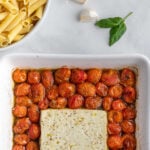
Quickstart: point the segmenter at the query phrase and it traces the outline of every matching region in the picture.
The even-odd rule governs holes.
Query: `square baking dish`
[[[13,134],[12,130],[13,118],[12,113],[13,101],[14,97],[13,94],[13,90],[12,71],[16,68],[25,68],[27,69],[32,68],[36,69],[45,68],[53,68],[51,69],[59,68],[63,66],[67,66],[71,68],[76,67],[86,69],[95,67],[104,68],[115,68],[117,69],[127,67],[131,67],[136,68],[137,72],[137,96],[136,109],[137,109],[136,126],[137,150],[150,150],[150,143],[149,145],[150,137],[150,110],[149,112],[150,106],[150,78],[149,80],[150,74],[150,70],[149,59],[144,56],[139,54],[129,55],[62,55],[40,54],[10,54],[12,55],[7,55],[0,57],[0,94],[0,150],[11,150],[13,142],[12,140]]]

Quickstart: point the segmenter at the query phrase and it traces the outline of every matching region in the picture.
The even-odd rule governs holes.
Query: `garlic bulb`
[[[96,21],[98,18],[98,13],[97,15],[96,11],[89,9],[85,9],[81,11],[80,16],[80,20],[81,22],[85,22]]]
[[[83,4],[87,2],[89,0],[72,0],[78,3]]]

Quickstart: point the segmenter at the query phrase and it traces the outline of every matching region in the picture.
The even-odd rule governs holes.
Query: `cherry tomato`
[[[134,108],[128,107],[127,108],[123,110],[123,118],[127,120],[134,119],[136,116],[136,110]]]
[[[31,124],[30,128],[29,129],[29,138],[33,140],[35,140],[39,138],[40,136],[40,129],[39,125],[35,124]]]
[[[102,74],[102,70],[100,69],[94,68],[96,69],[89,69],[87,72],[87,81],[92,83],[95,84],[99,82]]]
[[[126,108],[126,104],[122,101],[124,100],[118,99],[116,101],[115,99],[112,103],[112,109],[120,111]]]
[[[94,97],[87,97],[85,100],[85,107],[89,109],[96,109],[100,107],[102,103],[102,99],[100,97],[96,96]]]
[[[88,82],[86,82],[79,84],[77,87],[77,89],[78,93],[85,97],[91,97],[96,95],[96,89],[94,85]]]
[[[31,71],[29,71],[28,74],[28,80],[27,78],[28,82],[28,83],[33,84],[39,83],[41,78],[40,74],[41,73],[35,70]]]
[[[17,96],[15,100],[16,104],[17,105],[24,106],[28,107],[32,105],[32,101],[31,98],[30,98],[27,96],[19,96],[18,98]]]
[[[103,71],[101,78],[101,81],[108,86],[112,86],[119,83],[120,82],[119,73],[117,70],[110,69],[108,70]]]
[[[17,144],[21,145],[25,145],[29,142],[29,138],[27,134],[16,134],[14,137],[14,142]]]
[[[40,101],[44,99],[45,95],[45,90],[44,86],[40,83],[36,84],[33,84],[31,87],[31,96],[34,103],[38,103]]]
[[[13,146],[12,150],[25,150],[25,146],[19,145],[17,144]]]
[[[123,146],[124,150],[136,150],[136,140],[134,136],[130,134],[124,134],[122,138],[123,144]]]
[[[128,103],[134,103],[136,99],[136,93],[134,88],[132,87],[128,87],[130,86],[126,87],[125,88],[123,92],[123,99]]]
[[[49,106],[49,102],[47,98],[45,98],[41,101],[39,101],[38,105],[39,109],[43,110],[48,108]]]
[[[104,110],[109,111],[111,109],[111,105],[113,100],[112,97],[107,96],[103,98],[102,105]]]
[[[133,121],[127,120],[123,120],[123,122],[121,124],[122,129],[124,133],[131,133],[135,132],[135,123]]]
[[[26,150],[39,150],[39,148],[38,143],[34,142],[35,141],[30,141],[26,146]]]
[[[82,83],[87,79],[87,75],[84,70],[78,69],[72,69],[71,74],[71,82],[78,84],[78,83]]]
[[[58,91],[59,91],[59,95],[62,97],[66,97],[67,98],[75,94],[75,89],[76,91],[75,86],[75,85],[71,83],[66,82],[64,83],[59,84]]]
[[[63,67],[61,68],[57,70],[56,69],[55,76],[55,81],[60,84],[60,83],[67,82],[69,81],[71,74],[71,70],[70,69],[66,67]]]
[[[121,128],[120,124],[114,123],[108,123],[108,128],[107,126],[108,134],[111,135],[119,135],[120,134],[122,129]]]
[[[34,105],[31,105],[28,109],[28,114],[30,121],[34,123],[38,123],[40,116],[40,114],[38,106],[33,104]]]
[[[121,111],[111,110],[108,112],[108,121],[112,123],[118,123],[122,122],[123,118],[122,112]]]
[[[28,119],[30,118],[21,118],[23,119],[18,119],[15,124],[13,128],[14,133],[22,134],[23,133],[28,130],[31,124],[30,120]]]
[[[122,70],[121,75],[121,84],[123,84],[125,86],[134,86],[135,84],[135,74],[131,69],[127,68],[126,68]]]
[[[54,100],[52,100],[49,102],[49,106],[52,108],[57,109],[61,109],[66,107],[67,103],[67,99],[63,97],[59,97]]]
[[[84,100],[83,96],[78,94],[76,94],[74,95],[70,97],[69,96],[68,103],[69,108],[74,109],[76,109],[82,107]]]
[[[123,89],[121,85],[117,84],[118,85],[111,86],[109,89],[109,93],[108,91],[109,95],[110,96],[114,98],[120,98],[122,95]]]
[[[58,96],[58,87],[55,85],[53,85],[47,92],[47,96],[49,100],[52,100],[57,98]]]
[[[120,149],[124,146],[123,145],[122,141],[121,136],[117,135],[112,135],[108,137],[107,143],[109,148],[114,149]]]
[[[21,69],[16,69],[13,73],[13,79],[16,83],[20,83],[25,82],[27,78],[27,74],[25,70]]]
[[[103,96],[107,96],[108,88],[106,85],[101,82],[98,82],[96,85],[96,93],[100,96],[105,97]]]
[[[25,96],[29,94],[30,90],[30,85],[26,83],[21,83],[17,85],[16,86],[14,90],[15,96]]]
[[[54,80],[52,72],[48,70],[43,71],[41,73],[41,77],[42,83],[46,89],[47,88],[48,88],[52,86],[54,82]]]
[[[27,114],[27,107],[25,106],[21,106],[17,105],[13,108],[12,112],[13,111],[14,116],[21,118],[21,117],[25,117]]]

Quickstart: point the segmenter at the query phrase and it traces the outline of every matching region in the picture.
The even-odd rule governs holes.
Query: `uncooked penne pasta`
[[[19,35],[19,33],[22,29],[23,27],[21,23],[19,24],[12,30],[11,31],[10,33],[9,31],[8,38],[10,44],[17,35],[18,33]]]
[[[19,33],[19,34],[23,34],[23,35],[28,33],[33,27],[33,24],[30,24],[27,28],[23,28]]]
[[[5,36],[1,35],[0,36],[0,47],[4,47],[8,45],[8,43],[9,45],[8,40]]]
[[[18,8],[18,4],[17,0],[10,0],[10,1],[14,6]]]
[[[18,8],[14,6],[14,5],[9,2],[4,2],[2,3],[1,3],[5,8],[13,14],[14,14],[14,15],[18,13]]]
[[[1,21],[6,18],[6,16],[10,13],[6,12],[2,12],[1,14],[0,12],[0,21]]]
[[[22,24],[23,28],[27,28],[32,22],[32,21],[30,17],[22,21]]]
[[[19,13],[14,19],[11,23],[5,30],[6,31],[11,31],[16,25],[20,23],[20,21],[24,20],[26,16],[26,12],[22,11],[19,12]]]
[[[26,5],[28,4],[30,0],[23,0],[25,6]]]
[[[7,14],[9,15],[4,19],[0,25],[0,33],[4,31],[8,26],[9,24],[10,26],[10,24],[14,19],[16,16],[17,15],[14,15],[10,13],[11,14]]]
[[[16,35],[16,36],[13,40],[13,42],[16,42],[22,39],[25,35],[21,35],[20,34]]]
[[[30,6],[39,0],[29,0],[29,6]]]
[[[44,5],[47,1],[48,0],[39,0],[33,4],[32,5],[28,7],[28,16],[29,16],[33,13],[40,7]]]
[[[42,6],[38,8],[31,18],[33,21],[36,21],[42,18],[44,6]]]

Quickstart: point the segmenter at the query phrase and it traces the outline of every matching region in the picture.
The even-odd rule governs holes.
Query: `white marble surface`
[[[141,53],[147,55],[150,59],[150,1],[148,0],[90,0],[84,5],[77,4],[69,0],[52,0],[52,1],[45,19],[36,33],[31,35],[25,42],[18,46],[9,48],[7,51],[0,52],[1,55],[10,53],[21,52],[31,52],[63,54],[104,54],[127,53]],[[123,17],[131,11],[134,13],[126,21],[127,27],[127,31],[120,41],[111,47],[108,46],[109,30],[105,29],[100,29],[94,26],[94,22],[86,23],[80,23],[78,19],[80,11],[84,8],[91,8],[97,11],[100,18],[119,16]]]

